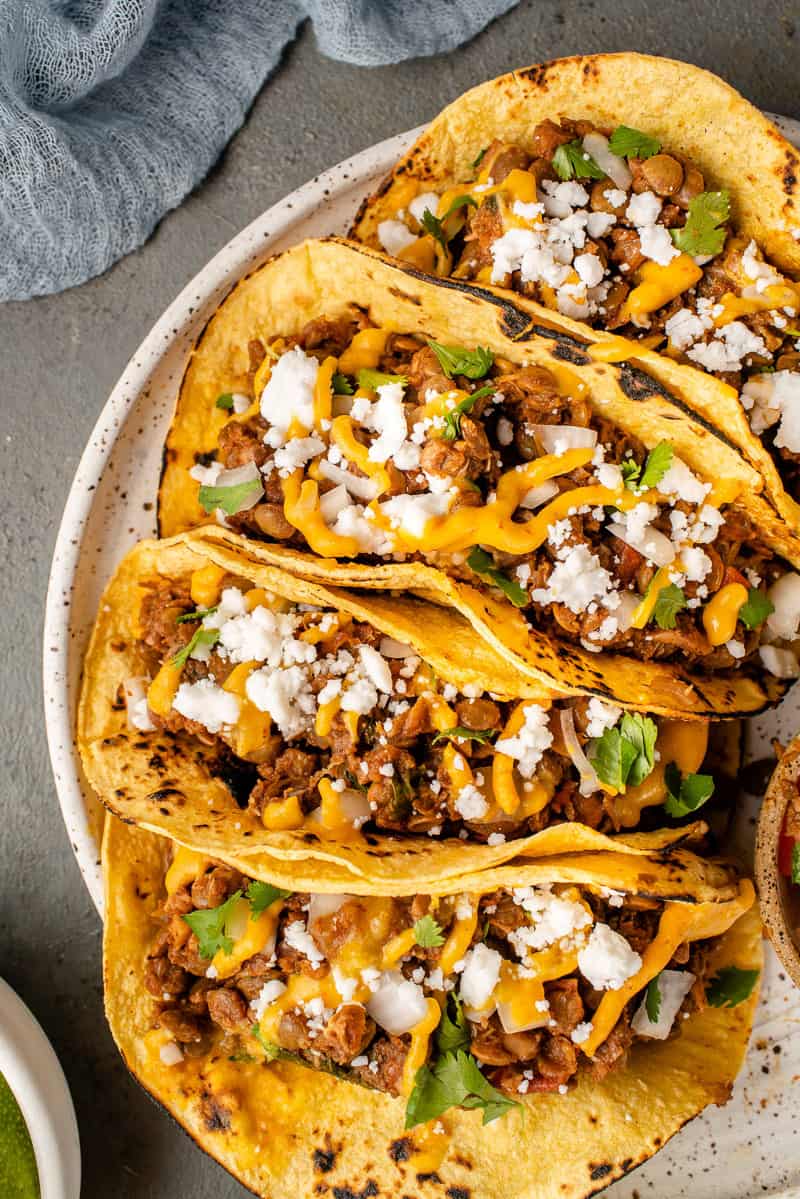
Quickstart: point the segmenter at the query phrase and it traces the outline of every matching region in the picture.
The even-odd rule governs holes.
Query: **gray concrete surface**
[[[184,204],[164,220],[148,244],[102,277],[66,294],[0,308],[0,380],[4,498],[0,522],[0,553],[5,584],[0,612],[3,745],[0,760],[0,972],[30,1005],[49,1033],[63,1062],[76,1103],[83,1147],[85,1197],[153,1199],[184,1195],[197,1199],[233,1199],[245,1192],[192,1144],[128,1079],[103,1023],[99,924],[71,854],[50,773],[42,721],[39,675],[42,612],[53,540],[78,457],[110,389],[151,324],[187,281],[239,229],[284,194],[326,167],[380,139],[423,122],[466,87],[510,68],[567,53],[635,49],[684,58],[718,71],[762,107],[800,117],[797,83],[799,0],[696,1],[578,0],[527,0],[456,54],[369,71],[321,59],[309,28],[304,31],[258,99],[246,124],[211,175]]]

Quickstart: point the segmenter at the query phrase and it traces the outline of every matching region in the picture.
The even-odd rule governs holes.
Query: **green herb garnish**
[[[352,382],[350,378],[344,374],[337,372],[332,376],[332,383],[333,393],[337,395],[353,395],[355,390]]]
[[[232,950],[234,942],[230,936],[228,926],[234,915],[237,903],[242,897],[242,890],[237,890],[224,903],[213,909],[197,910],[182,916],[198,939],[198,953],[204,960],[212,959],[219,950],[229,954]]]
[[[251,919],[256,919],[277,900],[287,898],[293,893],[268,883],[259,881],[252,881],[246,891],[246,895],[251,905]]]
[[[479,1108],[483,1110],[483,1125],[492,1122],[513,1108],[521,1105],[505,1096],[491,1085],[482,1073],[475,1058],[463,1049],[443,1054],[433,1067],[424,1066],[417,1072],[413,1089],[407,1104],[405,1125],[407,1129],[436,1118],[451,1108],[458,1106],[469,1110]]]
[[[436,733],[433,738],[433,744],[445,739],[470,740],[482,743],[489,743],[497,730],[492,729],[480,730],[474,730],[461,726],[456,726],[445,730],[441,730]]]
[[[560,145],[555,152],[552,161],[553,168],[563,181],[579,178],[604,179],[606,174],[584,149],[580,139],[576,139],[568,143]]]
[[[655,487],[659,483],[670,468],[674,457],[674,449],[671,443],[662,440],[648,454],[641,476],[638,482],[638,489],[643,491]]]
[[[448,249],[448,240],[443,228],[442,220],[438,219],[428,208],[423,213],[420,223],[427,233],[434,237],[440,244],[446,253]]]
[[[438,1053],[443,1054],[460,1050],[468,1050],[470,1042],[469,1026],[459,998],[452,991],[448,996],[448,1002],[442,1012],[441,1020],[436,1032],[436,1041]]]
[[[488,150],[488,146],[486,146],[481,149],[476,157],[470,165],[473,170],[477,169],[485,156]]]
[[[494,354],[489,348],[479,347],[472,351],[460,346],[447,346],[434,341],[428,341],[428,345],[434,352],[446,376],[452,378],[457,375],[461,375],[471,379],[478,379],[484,377],[492,366],[494,359]]]
[[[175,667],[183,667],[196,648],[201,647],[212,647],[219,638],[219,628],[205,628],[201,626],[196,629],[188,643],[170,660]]]
[[[456,441],[461,435],[461,417],[471,411],[477,400],[494,393],[496,389],[491,385],[487,385],[472,393],[444,414],[444,428],[441,435],[443,440]]]
[[[748,592],[748,598],[738,611],[738,619],[742,621],[748,629],[754,629],[761,625],[774,610],[774,606],[767,596],[756,588],[750,588]]]
[[[593,742],[591,761],[599,779],[619,791],[626,785],[638,785],[652,772],[655,759],[654,754],[658,728],[653,720],[638,713],[625,713],[618,724],[603,732],[602,736]]]
[[[216,408],[224,410],[233,410],[233,393],[223,393],[216,398],[215,405]]]
[[[689,773],[682,776],[675,762],[669,762],[665,768],[664,777],[668,793],[668,797],[664,804],[665,811],[672,817],[682,817],[697,810],[713,795],[715,786],[712,775]]]
[[[219,508],[228,516],[234,515],[242,509],[248,499],[252,498],[254,492],[262,492],[262,484],[260,479],[253,478],[241,483],[228,486],[210,486],[204,485],[200,487],[198,497],[200,505],[209,513]]]
[[[732,966],[722,967],[712,979],[706,991],[706,997],[710,1005],[716,1007],[736,1007],[751,995],[759,976],[759,970],[745,970]]]
[[[395,375],[384,373],[372,368],[363,368],[358,371],[358,387],[368,390],[376,391],[378,387],[390,384],[398,384],[405,386],[407,382],[407,377],[400,375]]]
[[[624,125],[619,125],[613,132],[609,140],[609,148],[616,156],[625,157],[648,158],[660,152],[661,144],[658,140],[640,131]]]
[[[202,610],[196,610],[192,612],[186,613],[177,618],[176,623],[183,623],[201,619],[217,611],[218,605],[213,606]]]
[[[661,997],[659,981],[660,977],[660,973],[651,980],[647,988],[645,998],[645,1008],[649,1021],[654,1024],[658,1022],[661,1006]]]
[[[437,948],[444,944],[445,939],[440,924],[428,913],[416,921],[413,927],[417,945],[426,948]]]
[[[730,206],[729,193],[725,191],[702,192],[689,202],[687,221],[682,228],[670,230],[673,242],[677,248],[691,256],[717,255],[721,250],[726,236],[724,226],[730,215]]]
[[[527,606],[529,595],[522,586],[494,567],[492,559],[488,553],[476,545],[471,551],[467,559],[467,565],[475,573],[491,583],[505,594],[513,605],[520,608]]]
[[[660,629],[675,629],[677,614],[688,606],[684,591],[674,583],[670,583],[660,589],[651,617]]]
[[[795,842],[792,849],[790,879],[793,884],[800,885],[800,842]]]

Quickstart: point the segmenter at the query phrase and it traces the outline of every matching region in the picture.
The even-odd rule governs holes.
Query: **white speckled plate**
[[[154,505],[163,443],[188,350],[200,328],[235,280],[274,253],[309,236],[344,232],[361,199],[374,186],[416,135],[416,130],[386,140],[322,174],[267,211],[225,246],[171,304],[139,347],[110,396],[84,451],[66,504],[52,562],[45,617],[43,670],[47,735],[60,804],[78,863],[98,912],[103,909],[98,847],[104,811],[84,780],[74,740],[74,722],[82,655],[103,587],[123,554],[140,538],[155,533]],[[767,1195],[800,1199],[800,1138],[795,1111],[800,1107],[800,996],[783,975],[769,948],[765,985],[747,1063],[729,1104],[699,1117],[650,1162],[606,1191],[616,1199],[735,1199]],[[773,737],[787,741],[800,726],[800,686],[778,710],[750,722],[747,739],[750,758],[763,758]],[[746,854],[753,851],[755,800],[740,812],[735,839]],[[800,123],[778,117],[775,122],[800,146]]]

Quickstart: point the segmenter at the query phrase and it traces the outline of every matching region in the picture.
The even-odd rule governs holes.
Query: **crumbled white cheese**
[[[284,437],[294,420],[309,431],[314,426],[314,389],[320,364],[315,357],[306,354],[298,345],[281,356],[272,368],[270,376],[261,394],[260,403],[261,415]]]
[[[596,990],[618,990],[631,977],[641,969],[642,960],[639,954],[634,951],[624,937],[602,922],[593,927],[587,945],[578,952],[578,966],[581,973]]]
[[[584,543],[571,548],[552,570],[545,587],[535,589],[530,593],[532,601],[538,604],[564,603],[573,613],[583,613],[592,601],[599,601],[611,609],[619,605],[619,597],[614,587],[612,576],[601,564],[596,555],[591,552]]]
[[[616,705],[603,701],[593,696],[589,701],[587,712],[586,736],[592,739],[601,737],[606,730],[614,727],[622,715],[622,709]]]
[[[459,792],[454,804],[456,811],[466,820],[479,820],[485,815],[488,808],[487,802],[480,790],[473,783],[467,783]]]
[[[284,932],[284,936],[287,944],[308,959],[313,965],[317,966],[325,960],[324,954],[320,951],[313,938],[301,920],[289,922]]]
[[[553,735],[549,726],[549,713],[545,708],[535,703],[530,703],[525,706],[523,724],[517,733],[509,737],[499,739],[495,744],[495,752],[511,757],[517,762],[517,769],[522,777],[528,779],[533,777],[545,751],[552,745]]]
[[[181,682],[173,701],[173,708],[188,719],[201,723],[210,733],[218,733],[223,727],[235,724],[239,716],[240,706],[238,698],[234,695],[225,691],[210,678],[204,678],[192,683]]]
[[[257,1022],[261,1020],[267,1007],[268,1007],[286,991],[286,985],[278,979],[273,979],[266,982],[257,996],[251,1001],[250,1008]]]
[[[404,249],[413,243],[417,238],[402,221],[389,219],[379,223],[377,229],[378,238],[384,251],[391,255],[396,256]]]

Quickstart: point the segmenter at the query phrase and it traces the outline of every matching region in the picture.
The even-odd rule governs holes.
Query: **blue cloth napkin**
[[[473,36],[493,18],[513,7],[517,0],[0,0],[0,300],[21,299],[62,290],[100,273],[147,238],[163,214],[178,204],[207,172],[242,121],[252,101],[304,19],[312,18],[321,50],[329,56],[363,66],[387,64],[411,57],[447,51]]]

